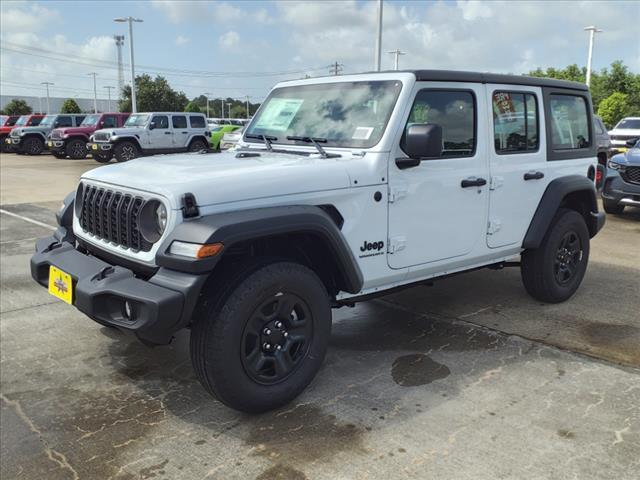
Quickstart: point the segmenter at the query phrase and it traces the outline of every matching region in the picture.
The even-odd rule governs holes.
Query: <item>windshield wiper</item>
[[[251,134],[247,133],[246,135],[245,133],[245,138],[255,139],[262,140],[266,147],[269,152],[273,151],[273,148],[271,142],[276,141],[277,141],[277,137],[264,135],[262,134]]]
[[[307,143],[311,143],[318,151],[322,158],[334,158],[341,156],[338,154],[328,154],[318,143],[328,143],[326,138],[303,136],[286,136],[287,140],[295,141],[299,141]]]

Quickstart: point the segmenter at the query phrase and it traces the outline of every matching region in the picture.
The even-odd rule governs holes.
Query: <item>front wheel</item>
[[[137,147],[134,143],[126,141],[117,144],[114,149],[114,155],[117,162],[124,162],[135,159],[139,156],[139,152]]]
[[[71,139],[67,144],[65,150],[67,155],[72,159],[83,159],[87,156],[86,141],[79,139]]]
[[[42,139],[36,136],[32,136],[24,139],[23,149],[22,147],[23,152],[29,155],[37,155],[41,154],[44,149],[44,143]]]
[[[206,298],[196,314],[191,334],[191,360],[198,379],[207,391],[231,408],[250,413],[264,412],[285,405],[301,393],[317,374],[325,355],[331,331],[331,313],[329,297],[323,284],[314,272],[302,265],[288,262],[274,262],[251,268],[235,270],[246,272],[237,275],[235,281],[226,283],[227,293],[220,293],[220,288],[210,289],[219,296]]]
[[[561,208],[557,212],[539,247],[535,249],[526,250],[522,255],[521,270],[521,277],[526,290],[533,297],[544,302],[557,303],[564,301],[571,297],[579,287],[585,274],[589,257],[590,237],[585,221],[582,215],[573,210]]]

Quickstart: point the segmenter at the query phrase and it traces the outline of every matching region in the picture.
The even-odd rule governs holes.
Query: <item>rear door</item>
[[[186,143],[189,137],[189,133],[187,125],[187,119],[186,115],[172,115],[172,124],[174,132],[173,138],[174,146],[177,148],[182,148],[186,146]]]
[[[543,100],[541,88],[525,86],[488,84],[487,89],[488,103],[491,107],[492,114],[489,120],[493,142],[489,149],[490,169],[490,201],[487,243],[491,249],[521,243],[549,180],[547,169]]]

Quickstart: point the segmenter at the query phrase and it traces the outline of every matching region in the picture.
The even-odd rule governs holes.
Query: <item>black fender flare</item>
[[[260,239],[290,233],[306,233],[318,236],[330,250],[333,260],[337,261],[344,283],[343,289],[350,293],[357,293],[362,289],[363,276],[355,258],[341,231],[329,215],[320,207],[308,205],[294,205],[251,209],[215,214],[183,221],[167,237],[160,246],[156,258],[156,263],[160,266],[191,273],[199,274],[212,271],[226,251],[236,243],[254,239]],[[195,259],[169,254],[169,247],[174,240],[201,244],[222,243],[225,249],[219,256],[202,259]]]
[[[539,203],[523,241],[522,247],[526,249],[538,248],[542,241],[553,219],[555,214],[565,198],[569,195],[578,192],[583,192],[587,202],[585,210],[590,214],[586,219],[591,238],[604,226],[604,214],[598,211],[595,186],[593,181],[585,176],[575,175],[570,175],[553,180],[549,183]]]
[[[135,136],[128,136],[124,137],[119,137],[113,142],[113,146],[112,150],[116,148],[114,147],[118,144],[126,141],[134,143],[141,153],[142,151],[143,153],[143,149],[138,138]]]

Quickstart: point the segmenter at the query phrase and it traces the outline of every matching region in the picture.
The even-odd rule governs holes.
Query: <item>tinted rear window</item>
[[[553,150],[567,150],[588,148],[591,143],[589,128],[589,116],[587,104],[584,97],[580,96],[557,94],[550,95],[551,129],[552,136],[551,141]]]
[[[203,116],[191,116],[189,117],[190,121],[190,124],[191,128],[204,128],[206,124],[205,119]]]

